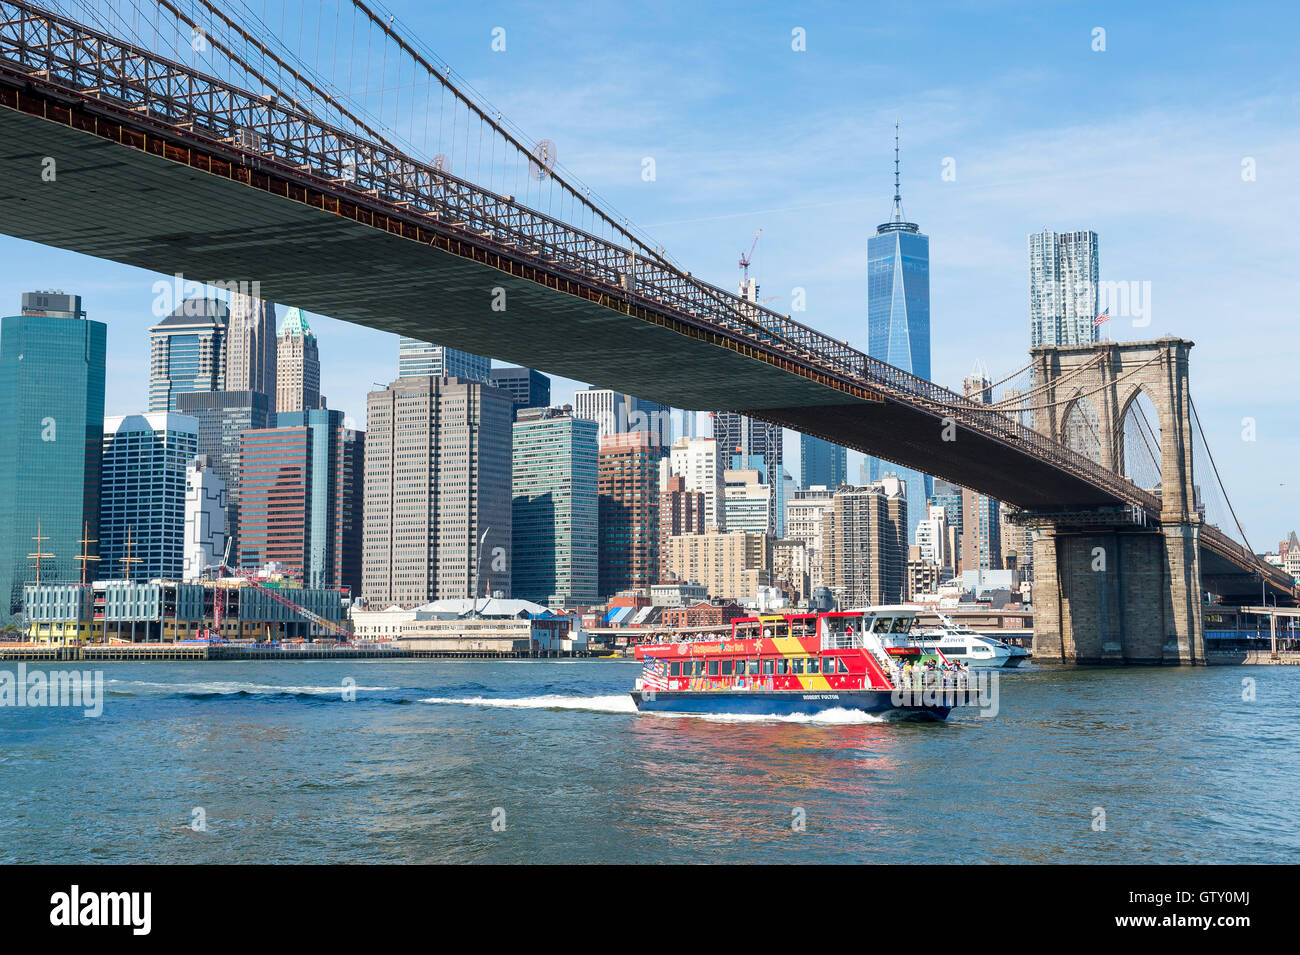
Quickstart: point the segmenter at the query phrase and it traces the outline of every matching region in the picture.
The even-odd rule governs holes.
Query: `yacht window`
[[[774,661],[770,659],[762,660],[763,668],[763,675],[773,675]]]
[[[877,633],[888,632],[891,618],[877,618],[872,625],[872,632]]]
[[[777,661],[777,666],[776,671],[778,675],[785,675],[789,673],[789,661],[783,658]]]
[[[835,671],[835,657],[823,658],[823,672],[826,674],[833,674]]]
[[[891,633],[906,633],[910,622],[910,618],[904,617],[894,618]]]
[[[759,672],[759,667],[760,665],[758,660],[748,660],[748,673],[751,675],[757,675]]]
[[[693,671],[695,675],[703,675],[704,671],[704,660],[698,660],[693,662]]]
[[[804,658],[796,658],[791,661],[792,665],[792,674],[804,674]]]
[[[849,673],[849,668],[844,658],[837,658],[838,668],[838,673],[845,674]]]
[[[719,660],[710,660],[708,663],[708,675],[713,676],[719,675]]]
[[[681,664],[678,662],[674,662],[670,664],[670,676],[681,676]]]
[[[820,673],[820,659],[815,657],[807,659],[807,674],[816,674]]]
[[[721,674],[725,676],[729,676],[733,674],[734,661],[729,659],[721,662]]]

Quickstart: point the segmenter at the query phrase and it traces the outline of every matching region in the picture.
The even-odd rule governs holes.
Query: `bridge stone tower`
[[[1121,475],[1125,469],[1123,421],[1141,393],[1154,405],[1160,430],[1160,486],[1154,491],[1159,503],[1159,518],[1140,508],[1105,507],[1068,513],[1024,512],[1022,519],[1034,529],[1034,653],[1040,659],[1079,663],[1201,664],[1205,662],[1199,539],[1201,518],[1197,511],[1193,467],[1193,435],[1188,390],[1188,356],[1193,343],[1176,337],[1140,342],[1106,342],[1084,346],[1032,348],[1035,385],[1046,388],[1032,399],[1036,430],[1069,445],[1068,423],[1082,414],[1096,438],[1098,463]]]

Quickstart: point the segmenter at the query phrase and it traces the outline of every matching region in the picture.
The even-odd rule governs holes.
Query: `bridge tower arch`
[[[1072,445],[1070,429],[1085,401],[1095,414],[1086,416],[1097,432],[1099,464],[1120,474],[1124,466],[1124,420],[1139,395],[1145,394],[1154,407],[1160,431],[1160,515],[1149,519],[1112,519],[1105,514],[1030,515],[1026,518],[1035,528],[1034,563],[1035,653],[1041,658],[1072,662],[1162,663],[1201,663],[1205,662],[1199,540],[1201,517],[1198,513],[1193,458],[1193,428],[1188,387],[1190,340],[1171,337],[1139,342],[1105,342],[1081,346],[1044,346],[1031,349],[1036,395],[1034,399],[1035,429],[1063,444]]]

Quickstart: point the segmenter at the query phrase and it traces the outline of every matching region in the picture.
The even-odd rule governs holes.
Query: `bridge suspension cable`
[[[1247,550],[1260,565],[1266,564],[1256,556],[1242,525],[1228,496],[1212,453],[1194,402],[1189,392],[1188,401],[1194,423],[1202,445],[1205,451],[1217,484],[1236,527]]]
[[[1135,366],[1116,378],[1106,382],[1088,391],[1070,395],[1067,397],[1044,403],[1018,407],[1016,411],[1029,411],[1044,410],[1069,404],[1098,393],[1130,378],[1143,369],[1167,357],[1167,350],[1162,350],[1140,365]],[[1066,375],[1044,387],[1058,387],[1061,381],[1066,380]]]

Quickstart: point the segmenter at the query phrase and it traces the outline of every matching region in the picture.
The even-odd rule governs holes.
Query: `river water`
[[[631,661],[446,661],[105,663],[103,715],[88,719],[79,708],[0,708],[0,862],[19,862],[880,862],[1297,862],[1300,846],[1291,797],[1300,774],[1300,667],[1232,667],[1124,670],[1035,668],[1000,674],[998,715],[957,710],[946,724],[891,722],[841,710],[816,719],[694,717],[635,713],[627,693],[640,668]]]

